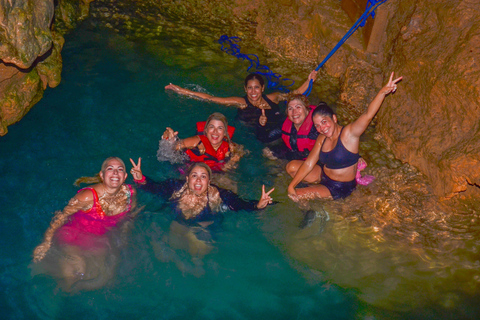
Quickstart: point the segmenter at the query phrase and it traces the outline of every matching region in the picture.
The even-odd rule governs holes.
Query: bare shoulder
[[[82,202],[86,202],[93,201],[94,197],[93,195],[93,191],[89,189],[83,189],[75,195],[74,199],[76,199]],[[95,189],[98,195],[99,191],[101,191],[99,185],[101,184],[97,184],[91,187],[91,188]]]

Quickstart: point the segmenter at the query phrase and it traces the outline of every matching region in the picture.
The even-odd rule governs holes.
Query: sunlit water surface
[[[66,38],[62,83],[57,88],[47,90],[44,97],[21,122],[10,127],[8,135],[0,139],[1,200],[0,299],[2,318],[17,319],[311,319],[475,318],[478,313],[478,283],[480,279],[477,247],[478,243],[477,211],[466,211],[450,217],[432,197],[429,188],[418,173],[392,158],[373,137],[375,133],[369,132],[363,142],[364,156],[370,164],[369,173],[378,177],[372,185],[360,188],[347,200],[311,204],[314,208],[327,210],[330,220],[323,224],[318,218],[309,229],[301,230],[297,227],[302,217],[300,208],[286,197],[287,180],[280,165],[261,157],[261,146],[250,131],[235,120],[236,108],[219,106],[178,96],[162,89],[170,82],[224,96],[242,94],[241,82],[245,75],[245,64],[220,52],[202,52],[202,64],[192,61],[192,54],[182,57],[166,38],[158,47],[157,55],[155,45],[131,41],[105,30],[99,30],[86,23]],[[165,126],[171,126],[184,137],[193,135],[196,121],[205,119],[213,111],[223,112],[237,128],[234,140],[251,151],[227,177],[236,183],[240,196],[256,200],[262,184],[277,187],[273,197],[280,202],[259,213],[227,213],[222,230],[217,233],[214,251],[199,261],[161,242],[168,230],[171,219],[169,208],[151,195],[140,193],[139,201],[146,206],[136,219],[128,246],[122,251],[116,275],[104,288],[90,292],[64,293],[51,278],[39,275],[32,277],[30,270],[33,249],[40,243],[54,211],[61,209],[78,189],[71,184],[77,177],[95,174],[106,157],[115,155],[125,159],[142,157],[143,172],[157,180],[181,176],[176,166],[156,160],[158,143]],[[166,59],[164,52],[172,52],[172,59]],[[158,242],[166,249],[158,251]]]

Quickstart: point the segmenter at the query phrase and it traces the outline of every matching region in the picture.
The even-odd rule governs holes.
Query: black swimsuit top
[[[259,108],[252,105],[249,100],[247,96],[244,97],[247,107],[242,109],[238,108],[237,110],[238,118],[248,124],[255,126],[258,122],[259,117],[262,115],[262,110]],[[278,123],[282,123],[283,121],[280,111],[279,105],[270,100],[266,95],[262,95],[263,99],[267,102],[271,109],[265,109],[265,114],[267,118],[267,126],[272,125],[276,127],[278,126]]]
[[[319,159],[321,163],[325,165],[328,169],[340,169],[344,168],[349,167],[357,163],[360,157],[358,153],[353,153],[347,150],[344,146],[341,140],[341,134],[343,130],[343,126],[342,128],[336,145],[331,151],[327,152],[320,151]],[[323,149],[323,145],[326,139],[322,143],[321,151]]]

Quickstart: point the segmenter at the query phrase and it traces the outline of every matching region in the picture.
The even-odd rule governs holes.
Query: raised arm
[[[300,87],[293,91],[293,93],[298,94],[302,94],[307,90],[309,86],[310,80],[313,80],[314,83],[317,78],[318,74],[319,73],[315,70],[313,70],[309,75],[307,79]]]
[[[394,72],[392,72],[389,79],[388,83],[382,88],[373,100],[369,105],[367,109],[357,120],[350,124],[350,131],[352,135],[356,137],[360,137],[366,129],[378,111],[382,103],[387,95],[396,91],[397,87],[397,83],[402,80],[402,76],[393,80]]]
[[[226,97],[228,98],[216,97],[205,93],[194,91],[184,88],[178,86],[171,83],[164,88],[167,90],[171,90],[179,94],[184,95],[190,96],[224,105],[231,106],[239,106],[237,107],[245,106],[245,102],[244,98],[240,97]]]
[[[302,94],[307,90],[309,86],[310,80],[313,80],[313,83],[317,78],[318,73],[316,70],[312,70],[307,79],[300,87],[293,91],[292,92],[292,93],[297,94]],[[269,99],[277,103],[281,101],[286,100],[287,95],[283,93],[277,92],[267,95]]]
[[[291,182],[288,187],[288,194],[292,195],[296,195],[295,187],[312,171],[319,159],[319,155],[323,141],[326,138],[323,136],[319,136],[316,141],[314,146],[310,152],[307,158],[304,162],[300,167],[296,174]]]
[[[272,204],[273,201],[270,195],[274,190],[274,188],[265,193],[265,187],[263,184],[262,189],[262,194],[259,201],[251,200],[245,200],[230,190],[225,189],[217,187],[221,198],[224,204],[228,206],[230,210],[237,211],[243,210],[248,211],[253,211],[263,209],[269,204]]]
[[[67,206],[62,211],[57,213],[54,217],[49,227],[45,233],[43,242],[35,248],[34,253],[34,262],[38,262],[43,259],[50,248],[52,243],[52,240],[56,230],[62,226],[67,222],[69,217],[80,210],[85,210],[89,208],[93,205],[93,193],[89,190],[83,190],[70,200]]]
[[[133,159],[130,158],[130,162],[132,163],[132,168],[130,172],[132,175],[135,183],[138,188],[142,190],[159,196],[167,200],[177,188],[181,187],[182,184],[178,181],[173,179],[169,179],[161,182],[157,182],[143,175],[141,168],[141,158],[138,158],[138,163],[136,164]]]
[[[195,136],[183,139],[178,139],[178,131],[173,131],[173,129],[169,127],[167,127],[162,137],[163,140],[171,140],[175,141],[178,140],[178,141],[175,145],[175,150],[190,149],[191,149],[197,146],[201,141],[199,137]]]

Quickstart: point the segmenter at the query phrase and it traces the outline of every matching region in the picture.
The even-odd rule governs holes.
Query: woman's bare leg
[[[320,178],[322,171],[322,170],[319,165],[315,165],[311,172],[302,180],[308,183],[316,183],[320,182]],[[292,160],[287,164],[286,169],[287,173],[293,178],[296,174],[304,162],[305,161],[299,160]]]
[[[295,190],[297,195],[300,199],[304,199],[325,198],[332,198],[332,196],[328,188],[323,185],[313,185],[315,186],[311,186],[303,188],[299,188]]]

